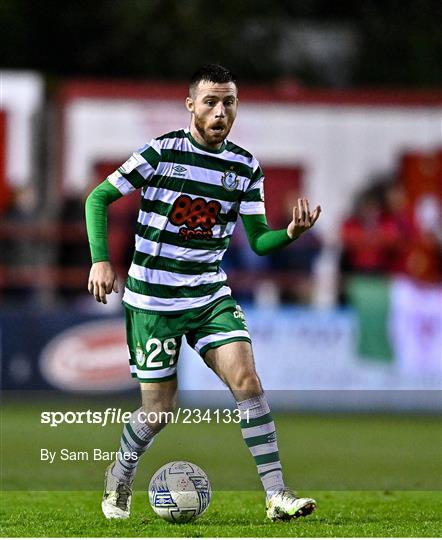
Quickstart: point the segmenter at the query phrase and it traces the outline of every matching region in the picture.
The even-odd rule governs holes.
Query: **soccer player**
[[[267,224],[264,205],[263,172],[255,156],[227,139],[237,113],[238,91],[235,75],[221,65],[205,65],[192,76],[185,104],[191,116],[190,127],[169,133],[154,139],[138,150],[117,170],[91,192],[86,203],[86,222],[92,258],[88,289],[98,302],[106,303],[106,295],[118,291],[117,276],[108,256],[107,241],[107,205],[137,189],[141,189],[141,205],[137,223],[134,254],[123,295],[131,374],[140,381],[142,405],[124,427],[117,460],[106,469],[102,509],[106,518],[126,518],[130,516],[131,489],[139,459],[166,423],[165,416],[158,413],[173,411],[177,388],[177,361],[183,336],[232,392],[241,413],[241,431],[254,459],[265,492],[267,515],[271,520],[290,519],[310,514],[317,504],[310,498],[298,498],[284,485],[274,422],[254,364],[250,337],[243,313],[233,298],[220,264],[240,214],[252,249],[261,256],[286,246],[314,225],[321,212],[319,205],[311,212],[307,198],[299,198],[293,208],[293,219],[284,230],[271,230]],[[157,421],[145,421],[148,412],[156,414]]]

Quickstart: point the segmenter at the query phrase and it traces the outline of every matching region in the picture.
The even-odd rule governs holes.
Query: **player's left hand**
[[[319,217],[322,208],[318,205],[313,212],[310,212],[308,199],[304,198],[298,198],[297,204],[293,208],[293,219],[287,227],[287,234],[291,239],[295,239],[313,226]]]

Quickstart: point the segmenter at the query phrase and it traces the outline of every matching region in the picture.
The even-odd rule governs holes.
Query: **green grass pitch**
[[[9,492],[2,495],[0,528],[2,536],[39,537],[63,536],[108,537],[286,537],[378,537],[389,536],[396,537],[425,536],[432,537],[440,535],[441,525],[440,509],[442,505],[442,495],[429,492],[329,492],[311,492],[317,498],[319,506],[315,513],[306,518],[284,523],[269,523],[264,517],[262,493],[258,492],[215,492],[209,510],[195,523],[177,525],[167,523],[156,516],[147,505],[147,495],[143,492],[135,492],[131,519],[121,521],[108,521],[101,515],[100,506],[101,492]]]
[[[87,425],[73,425],[50,428],[39,423],[42,410],[85,410],[89,405],[82,399],[75,402],[43,402],[29,397],[24,403],[5,401],[2,406],[0,535],[16,537],[66,536],[127,537],[215,537],[219,536],[248,537],[343,537],[354,536],[383,537],[439,536],[442,529],[442,457],[442,428],[439,416],[275,414],[281,456],[287,484],[302,495],[317,498],[318,508],[314,515],[286,523],[270,523],[265,519],[264,501],[254,463],[241,437],[238,426],[233,424],[172,424],[160,435],[139,466],[131,518],[122,522],[108,521],[102,516],[100,506],[103,475],[107,462],[91,460],[47,463],[40,460],[40,449],[84,451],[91,457],[94,448],[110,451],[117,449],[121,425],[112,425],[105,428]],[[210,507],[200,520],[190,524],[176,525],[163,521],[150,509],[145,491],[151,476],[158,467],[171,460],[187,460],[199,464],[209,475],[214,491]],[[135,403],[116,403],[112,405],[134,410]],[[91,408],[102,409],[109,405],[93,402]]]

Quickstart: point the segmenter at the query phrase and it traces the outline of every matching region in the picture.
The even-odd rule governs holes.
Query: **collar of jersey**
[[[222,146],[218,149],[211,149],[200,144],[195,140],[191,134],[189,129],[185,129],[185,134],[190,141],[192,145],[193,145],[197,148],[206,152],[217,154],[218,154],[222,153],[225,149],[227,144],[226,141],[223,141]]]

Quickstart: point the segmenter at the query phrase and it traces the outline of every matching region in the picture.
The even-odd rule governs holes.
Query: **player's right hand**
[[[117,293],[118,291],[118,282],[117,275],[112,265],[109,261],[101,261],[93,264],[90,271],[88,283],[88,290],[90,294],[94,296],[97,301],[106,304],[107,300],[106,295],[111,293],[113,291]]]

